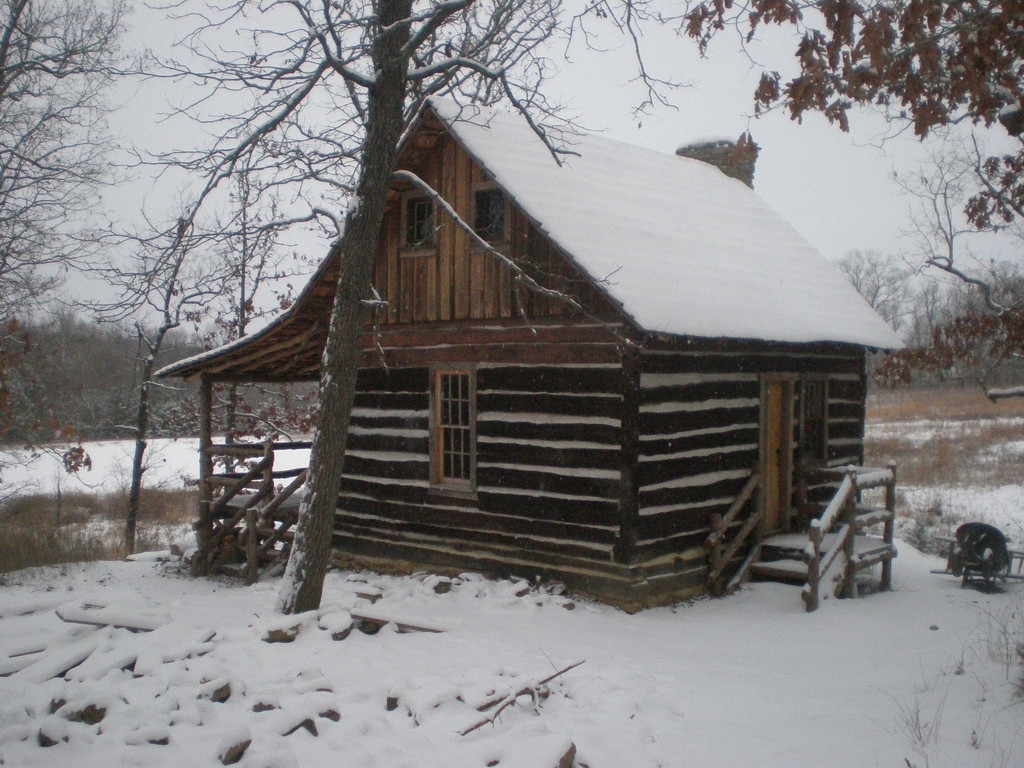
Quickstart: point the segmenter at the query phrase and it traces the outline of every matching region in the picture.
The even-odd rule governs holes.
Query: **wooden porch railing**
[[[724,515],[711,515],[711,532],[705,541],[705,547],[709,552],[709,570],[706,582],[707,592],[713,596],[722,596],[733,591],[738,587],[756,556],[756,547],[753,548],[738,570],[726,584],[725,572],[739,550],[756,530],[761,520],[762,512],[759,507],[749,516],[728,544],[724,543],[727,533],[739,514],[754,496],[761,482],[761,475],[756,470],[751,475],[736,499]]]
[[[856,595],[856,571],[882,563],[881,588],[885,590],[891,589],[892,560],[895,556],[894,538],[896,465],[892,462],[886,469],[848,467],[834,497],[819,518],[811,521],[809,531],[809,542],[805,550],[808,578],[802,594],[808,613],[818,608],[822,590],[832,588],[834,596],[852,597]],[[877,546],[857,552],[856,536],[866,529],[879,523],[883,524],[882,542]],[[862,490],[885,487],[884,508],[869,508],[858,504]]]
[[[312,445],[307,442],[266,442],[258,444],[243,444],[207,445],[201,458],[199,518],[196,524],[199,549],[192,563],[196,572],[226,571],[243,575],[249,584],[257,580],[259,564],[279,558],[284,552],[274,554],[276,546],[286,539],[295,520],[295,511],[284,512],[284,504],[306,483],[307,469],[275,470],[275,455],[282,451],[307,449]],[[217,457],[254,462],[246,470],[216,473],[212,470]],[[279,490],[276,481],[286,479],[291,481]]]

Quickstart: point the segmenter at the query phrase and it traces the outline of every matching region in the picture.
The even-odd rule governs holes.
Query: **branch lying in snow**
[[[80,602],[75,604],[63,605],[56,610],[56,615],[64,622],[126,629],[136,632],[150,632],[170,623],[170,616],[163,614],[154,614],[138,613],[115,606],[95,606]]]
[[[581,304],[566,293],[545,287],[529,275],[514,261],[496,249],[476,232],[474,228],[464,221],[444,197],[416,174],[407,170],[395,170],[394,177],[408,182],[419,189],[431,198],[439,208],[445,212],[460,229],[467,233],[474,245],[491,255],[512,272],[517,283],[523,284],[530,290],[542,296],[562,302],[575,311],[605,328],[625,344],[632,344],[618,329],[611,324],[595,316],[583,308]],[[529,322],[521,305],[520,313],[532,331],[537,332]]]
[[[562,675],[583,664],[586,660],[581,660],[562,669],[537,682],[525,686],[519,690],[499,700],[499,703],[493,714],[459,732],[460,736],[465,736],[488,724],[493,724],[503,710],[514,704],[518,697],[525,695],[536,695],[538,689]]]

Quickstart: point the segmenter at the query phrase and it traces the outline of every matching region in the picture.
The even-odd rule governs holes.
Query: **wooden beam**
[[[615,561],[628,564],[635,560],[639,518],[639,481],[638,477],[640,417],[639,410],[641,401],[639,357],[635,350],[630,349],[622,352],[621,384],[622,396],[619,416],[621,425],[619,459],[620,483],[620,497],[619,506],[621,515],[619,537],[615,550]]]
[[[293,323],[285,323],[271,335],[249,345],[253,348],[243,347],[245,354],[235,354],[227,353],[219,364],[210,366],[205,370],[209,374],[216,374],[232,368],[239,368],[252,367],[256,362],[281,351],[291,351],[307,342],[320,325],[317,321],[307,327],[302,333],[292,336],[285,336],[285,332]],[[283,335],[282,340],[271,343],[271,339],[279,339]]]
[[[196,527],[197,541],[200,551],[204,551],[212,532],[211,504],[212,496],[212,487],[210,480],[213,474],[213,459],[209,451],[212,444],[212,385],[208,376],[202,376],[200,387],[200,405],[199,482],[199,500],[198,519]]]

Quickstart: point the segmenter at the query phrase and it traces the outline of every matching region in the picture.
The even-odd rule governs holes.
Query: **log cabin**
[[[374,287],[386,304],[367,327],[333,536],[336,563],[392,570],[475,571],[563,581],[573,589],[630,609],[710,591],[770,534],[803,529],[834,493],[838,479],[821,470],[863,464],[867,351],[901,347],[898,337],[835,269],[745,184],[704,161],[638,148],[597,136],[573,136],[561,164],[519,115],[438,100],[429,102],[403,141],[398,165],[428,183],[451,207],[464,226],[407,178],[396,178],[379,244]],[[293,306],[259,333],[164,369],[160,375],[201,379],[205,417],[201,467],[206,515],[212,498],[210,386],[220,382],[316,381],[339,262],[345,255],[334,248]],[[743,531],[751,539],[717,563],[712,551]],[[529,289],[529,278],[559,296]]]

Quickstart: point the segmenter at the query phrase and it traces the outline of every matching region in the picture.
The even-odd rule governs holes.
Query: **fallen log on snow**
[[[148,614],[130,611],[116,606],[102,606],[82,603],[63,605],[56,610],[57,615],[63,622],[121,628],[139,632],[150,632],[170,623],[172,618],[165,614]]]

